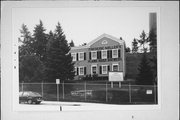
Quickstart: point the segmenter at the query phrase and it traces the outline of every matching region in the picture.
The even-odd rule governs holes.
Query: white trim
[[[113,66],[117,65],[118,67],[118,72],[119,70],[119,64],[118,63],[114,63],[113,65],[112,63],[112,71],[114,71]]]
[[[101,65],[102,68],[101,71],[102,74],[108,74],[108,65]],[[106,66],[106,72],[104,73],[103,71],[103,67]]]
[[[101,50],[101,58],[103,59],[107,59],[107,50]],[[106,57],[103,57],[103,52],[106,51]]]
[[[71,53],[71,55],[73,58],[72,61],[77,61],[77,57],[76,53]],[[75,57],[72,56],[74,55]]]
[[[84,52],[80,52],[78,52],[78,61],[83,61],[84,60]],[[80,58],[80,54],[82,53],[83,54],[83,58],[81,60]]]
[[[121,44],[122,44],[126,41],[122,40],[121,40],[117,38],[112,36],[105,33],[101,35],[87,44],[86,46],[89,47],[96,42],[101,39],[105,37],[115,41]]]
[[[80,66],[78,67],[79,75],[84,75],[84,66]],[[80,69],[83,68],[83,74],[81,74]]]
[[[112,58],[118,58],[118,49],[112,49],[112,54]],[[117,54],[116,57],[113,53],[115,51],[117,51]]]
[[[97,73],[97,65],[93,65],[95,64],[91,65],[91,75],[93,75],[93,72],[92,69],[93,71],[92,67],[96,67],[96,75]]]
[[[91,52],[91,58],[92,60],[96,60],[97,58],[97,51],[92,51]],[[93,52],[95,53],[96,52],[96,57],[93,57]]]

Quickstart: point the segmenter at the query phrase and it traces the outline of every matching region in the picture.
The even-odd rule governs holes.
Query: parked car
[[[19,92],[19,103],[23,103],[22,102],[30,104],[36,103],[34,104],[40,104],[42,101],[42,97],[39,93],[30,91],[22,91],[24,92]]]

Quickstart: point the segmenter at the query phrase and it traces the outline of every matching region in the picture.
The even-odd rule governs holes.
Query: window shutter
[[[77,75],[79,75],[79,68],[77,66]]]
[[[101,55],[102,55],[100,50],[99,53],[99,59],[102,59]]]
[[[84,67],[84,75],[86,75],[86,67]]]
[[[86,53],[84,51],[84,60],[86,60]]]
[[[118,58],[122,57],[121,56],[121,52],[119,48],[118,50]]]
[[[99,59],[99,51],[97,51],[97,59]]]
[[[99,69],[99,73],[102,74],[102,66],[100,66]]]
[[[78,52],[76,55],[76,56],[78,62]]]
[[[91,52],[89,52],[89,60],[91,60]]]
[[[107,53],[107,58],[110,58],[110,50],[108,50]]]
[[[112,50],[110,50],[110,58],[112,58]]]
[[[110,71],[110,65],[108,65],[108,71]]]

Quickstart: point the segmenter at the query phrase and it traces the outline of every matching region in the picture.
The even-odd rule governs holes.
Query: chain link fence
[[[131,84],[122,85],[118,83],[104,82],[100,83],[90,82],[82,82],[80,83],[62,83],[58,84],[54,83],[20,83],[19,86],[19,91],[31,91],[40,93],[45,101],[59,101],[80,102],[88,102],[98,103],[119,104],[157,104],[157,86],[155,85],[129,85]]]

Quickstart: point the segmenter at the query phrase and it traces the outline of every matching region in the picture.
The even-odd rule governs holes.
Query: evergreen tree
[[[43,75],[43,71],[44,67],[42,63],[37,56],[33,55],[26,55],[22,57],[19,63],[19,81],[22,82],[22,81],[25,82],[41,82],[42,80]]]
[[[154,81],[153,80],[153,74],[151,70],[151,66],[149,64],[146,52],[145,53],[144,52],[141,60],[141,64],[140,62],[138,69],[139,72],[136,80],[136,84],[141,85],[152,85]]]
[[[36,26],[34,29],[34,32],[33,37],[34,35],[33,44],[33,48],[36,55],[37,56],[39,57],[41,61],[44,61],[46,57],[45,55],[46,53],[47,36],[45,33],[46,30],[43,26],[43,24],[41,20],[40,19],[40,23],[37,25]]]
[[[69,46],[65,36],[60,25],[60,23],[58,23],[58,25],[56,27],[55,34],[48,35],[52,37],[51,38],[49,42],[48,41],[49,46],[47,50],[47,54],[46,67],[45,71],[46,77],[46,81],[51,82],[55,82],[56,79],[59,79],[63,81],[71,79],[75,78],[74,77],[74,68],[72,60],[72,58],[69,52],[70,50],[70,46]]]
[[[129,53],[131,51],[129,47],[127,47],[126,46],[125,51]]]
[[[72,39],[70,43],[69,42],[70,47],[74,47],[75,45]]]
[[[138,44],[137,39],[134,38],[132,44],[132,53],[137,53],[138,51]]]
[[[149,43],[150,48],[150,52],[152,55],[152,57],[150,59],[151,67],[153,74],[153,79],[156,80],[155,82],[157,82],[157,32],[156,29],[152,28],[149,33],[149,38],[148,36],[149,40],[150,44]]]
[[[149,44],[150,48],[150,52],[153,52],[155,55],[157,51],[157,34],[155,29],[151,29],[149,33],[148,41],[151,42]]]
[[[149,49],[145,46],[148,42],[148,38],[144,30],[143,30],[140,36],[140,39],[137,41],[141,44],[139,45],[142,46],[142,50],[143,52],[147,52],[147,49]]]
[[[32,40],[33,42],[33,39],[30,32],[27,27],[27,26],[23,24],[22,27],[21,31],[20,29],[21,34],[21,38],[19,38],[19,44],[20,42],[19,51],[19,81],[22,82],[40,82],[41,80],[42,73],[43,67],[42,63],[34,54]]]
[[[19,58],[20,58],[24,55],[29,55],[33,54],[32,46],[31,42],[32,44],[32,37],[30,32],[25,24],[22,24],[22,27],[20,31],[21,35],[20,39],[19,37],[18,39],[20,44],[19,49]]]

